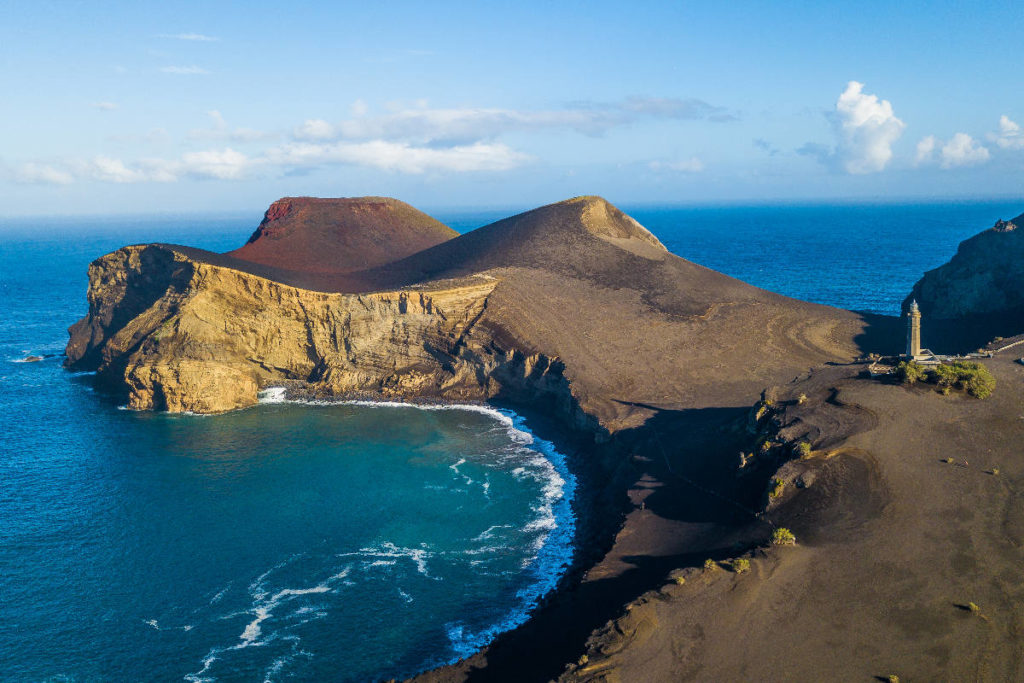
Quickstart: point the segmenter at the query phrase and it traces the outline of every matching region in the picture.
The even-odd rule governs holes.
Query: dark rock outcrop
[[[915,285],[907,301],[916,297],[923,315],[939,319],[953,319],[969,315],[998,313],[1024,306],[1024,288],[1020,287],[1024,279],[1024,231],[1017,229],[1017,224],[1024,225],[1024,214],[1010,221],[998,220],[993,227],[962,242],[953,258],[947,263],[926,273]]]

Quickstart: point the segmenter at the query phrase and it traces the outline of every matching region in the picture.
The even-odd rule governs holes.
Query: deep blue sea
[[[171,241],[222,251],[241,245],[262,216],[258,209],[250,216],[0,220],[0,519],[0,679],[7,681],[298,680],[356,681],[405,675],[467,654],[499,632],[522,621],[537,598],[553,587],[572,553],[574,479],[554,446],[532,435],[519,417],[504,410],[428,409],[397,405],[309,405],[266,403],[244,411],[208,417],[130,412],[92,390],[89,376],[68,373],[60,367],[67,326],[85,313],[86,270],[90,260],[130,242]],[[1024,211],[1024,201],[923,204],[624,208],[681,256],[782,294],[842,307],[892,314],[921,273],[946,261],[964,238]],[[462,232],[510,212],[434,212]],[[54,354],[40,363],[18,362],[28,354]]]

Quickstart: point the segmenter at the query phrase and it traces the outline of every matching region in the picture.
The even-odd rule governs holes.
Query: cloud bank
[[[941,168],[947,170],[958,167],[976,165],[990,160],[990,151],[966,133],[958,132],[947,141],[943,143],[934,136],[928,136],[919,141],[916,146],[915,165],[923,165],[937,162]]]
[[[246,154],[232,146],[187,152],[175,159],[140,159],[132,162],[101,155],[88,159],[43,164],[30,162],[9,173],[17,182],[60,184],[81,181],[121,183],[171,182],[184,178],[235,180],[262,174],[290,174],[333,165],[353,166],[403,174],[502,172],[533,162],[533,157],[497,140],[502,135],[518,132],[569,131],[597,137],[616,127],[625,126],[644,119],[727,122],[736,117],[725,109],[694,99],[636,97],[608,103],[576,103],[563,109],[532,111],[492,108],[430,108],[426,103],[373,116],[361,99],[352,104],[350,117],[332,122],[321,118],[308,119],[289,131],[286,142]],[[248,145],[279,137],[283,134],[229,126],[219,110],[210,110],[208,127],[191,129],[184,138],[191,142],[214,142]],[[652,169],[689,173],[701,172],[704,163],[695,157],[687,160],[653,162]],[[164,67],[164,72],[180,74],[207,73],[198,67]]]

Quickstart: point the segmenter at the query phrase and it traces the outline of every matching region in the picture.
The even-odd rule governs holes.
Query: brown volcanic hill
[[[914,286],[904,303],[904,311],[915,298],[924,317],[925,332],[930,321],[935,321],[938,343],[948,347],[969,349],[983,344],[996,335],[1007,337],[1024,332],[1024,218],[1024,213],[1010,221],[997,221],[994,226],[962,242],[953,258],[947,263],[926,273]]]
[[[458,233],[435,219],[398,200],[379,197],[335,198],[287,197],[276,201],[269,207],[262,222],[244,246],[227,253],[230,257],[279,269],[302,272],[341,273],[368,268],[401,258],[455,237]]]
[[[583,275],[616,266],[624,251],[652,260],[659,260],[668,253],[659,240],[636,221],[600,197],[579,197],[544,206],[487,225],[457,238],[379,268],[369,270],[365,275],[382,282],[414,281],[456,277],[495,268],[510,267],[542,268],[570,275]]]

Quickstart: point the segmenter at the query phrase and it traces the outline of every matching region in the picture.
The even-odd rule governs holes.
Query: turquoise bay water
[[[467,654],[499,631],[521,622],[534,600],[553,586],[571,555],[573,478],[552,445],[532,437],[514,414],[476,410],[429,410],[399,406],[266,404],[227,415],[204,417],[129,412],[92,390],[88,375],[72,375],[59,367],[68,325],[85,312],[85,271],[90,260],[129,242],[175,241],[221,251],[242,244],[260,217],[0,221],[0,505],[0,680],[361,680],[407,674]],[[948,260],[961,240],[1024,209],[1024,202],[965,204],[761,207],[624,207],[677,254],[768,289],[813,301],[892,314],[919,274]],[[438,217],[463,231],[503,216],[500,212],[440,213]],[[56,354],[39,363],[15,362],[29,354]]]

